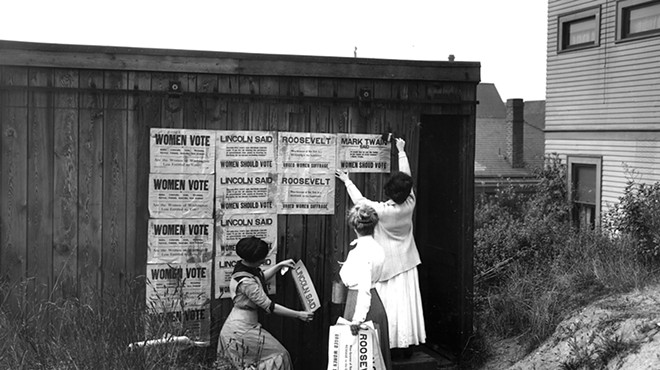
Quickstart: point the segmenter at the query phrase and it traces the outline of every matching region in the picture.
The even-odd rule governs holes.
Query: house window
[[[617,33],[616,37],[619,41],[656,35],[660,35],[660,1],[638,0],[625,0],[617,3]]]
[[[592,230],[600,224],[600,203],[601,175],[601,165],[602,159],[594,157],[568,157],[568,169],[569,198],[572,208],[572,218],[575,226],[581,229],[587,228]]]
[[[594,47],[599,45],[600,33],[600,7],[596,7],[578,12],[559,16],[558,21],[558,51],[566,51]]]

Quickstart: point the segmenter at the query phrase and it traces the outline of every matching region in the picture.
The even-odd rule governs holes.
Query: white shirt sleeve
[[[358,247],[349,252],[347,259],[344,263],[340,271],[340,276],[345,285],[352,290],[357,290],[357,300],[353,318],[349,318],[351,321],[364,322],[369,311],[371,300],[371,288],[372,284],[371,280],[372,268],[372,264],[371,259]]]

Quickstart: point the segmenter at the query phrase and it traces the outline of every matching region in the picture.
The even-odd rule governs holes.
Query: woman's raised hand
[[[346,182],[349,178],[348,173],[339,169],[336,169],[335,174],[337,178],[343,182]]]
[[[403,152],[405,147],[405,140],[404,140],[400,138],[396,138],[396,146],[399,152]]]

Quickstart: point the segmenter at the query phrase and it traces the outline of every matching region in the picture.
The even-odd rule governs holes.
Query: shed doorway
[[[421,120],[417,187],[418,197],[416,215],[416,239],[422,262],[419,268],[421,290],[425,315],[428,347],[438,352],[459,355],[471,332],[472,322],[472,232],[473,192],[472,188],[474,152],[473,136],[474,130],[467,119],[462,116],[422,115]]]

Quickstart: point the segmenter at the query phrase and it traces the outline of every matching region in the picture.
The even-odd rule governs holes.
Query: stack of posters
[[[169,317],[182,324],[185,334],[193,340],[210,341],[210,308],[214,229],[213,216],[213,204],[215,184],[215,133],[211,131],[166,129],[152,129],[150,135],[149,220],[148,224],[147,283],[146,304],[152,313]]]

